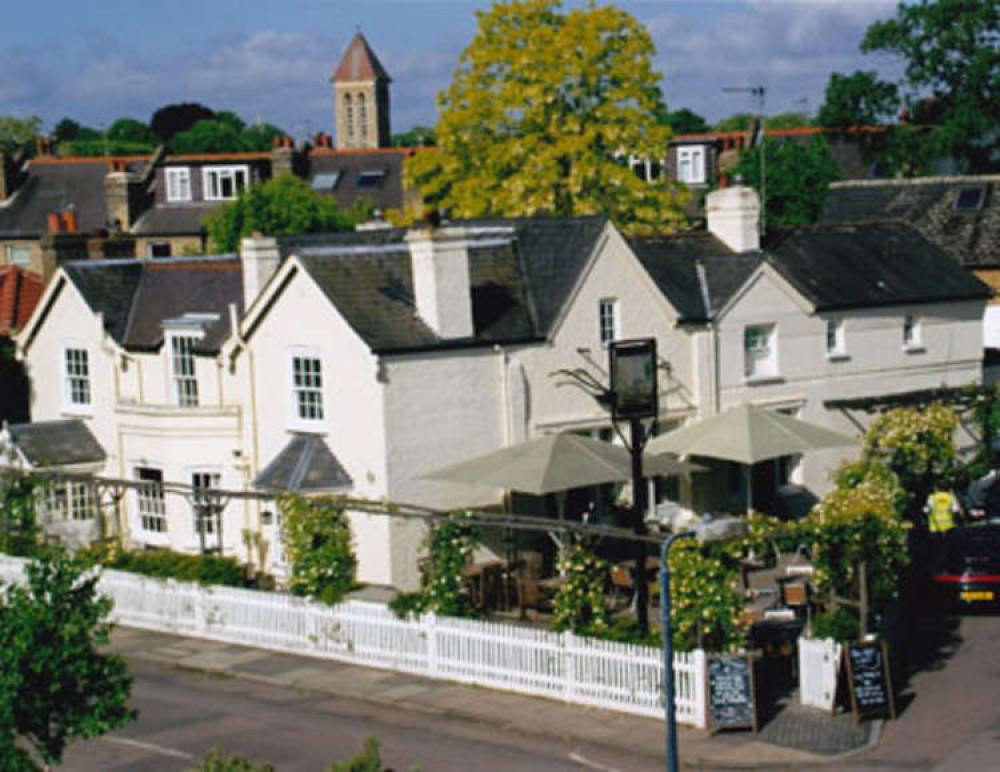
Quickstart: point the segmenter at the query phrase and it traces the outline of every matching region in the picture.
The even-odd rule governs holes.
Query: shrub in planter
[[[420,611],[431,611],[446,616],[466,617],[472,615],[473,611],[463,590],[463,570],[468,563],[478,542],[475,530],[465,520],[467,515],[453,512],[454,521],[440,522],[432,525],[428,545],[429,552],[426,573],[423,579],[421,592],[422,600]]]
[[[700,648],[712,652],[726,652],[740,649],[746,645],[747,627],[742,621],[743,599],[737,588],[739,577],[738,555],[741,548],[737,545],[706,544],[700,545],[691,540],[681,540],[674,545],[669,554],[671,578],[671,617],[673,629],[673,645],[676,651],[685,652]]]
[[[847,608],[841,607],[835,611],[818,614],[813,619],[811,625],[811,637],[818,639],[832,639],[839,642],[857,640],[861,637],[860,622],[856,615]]]

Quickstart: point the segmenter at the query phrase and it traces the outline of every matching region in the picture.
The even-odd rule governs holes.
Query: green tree
[[[270,123],[254,123],[244,128],[241,132],[241,138],[246,151],[254,151],[261,152],[269,150],[273,147],[273,138],[276,136],[283,136],[286,132],[282,129]]]
[[[107,134],[108,140],[146,145],[152,150],[158,143],[158,138],[147,125],[133,118],[119,118],[108,127]]]
[[[156,110],[153,114],[149,124],[154,133],[164,142],[168,141],[176,134],[190,128],[202,120],[211,120],[215,118],[215,112],[209,108],[198,103],[178,103],[164,106]]]
[[[432,128],[420,125],[414,125],[412,128],[405,132],[392,135],[392,145],[396,147],[428,147],[436,144],[436,135]]]
[[[768,138],[765,143],[766,199],[765,203],[766,221],[769,225],[801,225],[815,222],[822,207],[829,184],[839,178],[839,170],[825,139],[820,136],[813,136],[806,145],[793,140]],[[759,149],[755,148],[742,154],[737,171],[751,187],[760,190],[760,174]]]
[[[23,118],[9,115],[0,115],[0,148],[9,152],[16,152],[19,148],[32,141],[39,131],[42,123],[41,118],[36,115],[29,115]]]
[[[347,211],[339,209],[334,198],[319,195],[311,190],[304,180],[285,174],[241,191],[237,199],[218,208],[205,219],[205,225],[211,241],[216,249],[228,252],[237,250],[241,239],[258,230],[270,236],[278,236],[333,231],[348,230],[365,218],[366,208],[360,205]]]
[[[765,126],[767,130],[776,130],[802,128],[810,126],[811,122],[809,118],[805,113],[797,112],[785,112],[765,117]]]
[[[659,230],[681,219],[682,196],[666,176],[651,184],[638,179],[623,162],[626,155],[661,158],[669,141],[670,129],[655,120],[662,102],[657,76],[650,63],[654,50],[649,34],[632,16],[612,6],[583,8],[563,12],[559,0],[510,0],[478,13],[478,33],[462,54],[449,88],[439,96],[438,148],[417,154],[407,162],[407,177],[418,186],[426,200],[461,217],[550,215],[565,216],[607,214],[626,230]]]
[[[818,113],[818,124],[830,128],[844,128],[877,125],[894,116],[899,106],[898,90],[895,84],[881,81],[875,71],[857,71],[850,75],[831,74],[825,93],[825,100]]]
[[[912,113],[919,111],[918,104],[930,94],[935,130],[924,137],[936,153],[953,155],[967,171],[987,171],[998,165],[992,155],[996,147],[996,134],[1000,119],[1000,4],[995,0],[921,0],[899,5],[894,18],[871,24],[861,45],[862,52],[885,52],[900,57],[905,67],[905,83],[913,90],[907,99]]]
[[[682,108],[678,110],[667,112],[662,116],[661,121],[672,129],[675,134],[695,134],[708,132],[710,128],[704,117],[686,108]]]
[[[27,744],[45,765],[60,763],[67,744],[76,739],[95,737],[134,720],[136,713],[127,706],[132,681],[124,661],[119,656],[99,651],[107,644],[111,625],[106,621],[112,606],[111,599],[97,594],[97,574],[84,573],[83,563],[59,553],[53,553],[27,565],[27,586],[10,585],[0,607],[0,758],[5,759],[5,769],[33,769],[34,763]]]
[[[177,133],[169,141],[169,146],[173,152],[179,154],[244,152],[245,148],[241,130],[236,128],[230,123],[213,119],[199,121],[188,129]]]
[[[71,141],[77,139],[84,127],[77,122],[67,117],[63,117],[56,125],[53,130],[52,137],[55,141],[60,142]]]
[[[759,120],[759,115],[750,113],[737,113],[721,120],[714,125],[712,130],[719,132],[746,131],[752,123]]]

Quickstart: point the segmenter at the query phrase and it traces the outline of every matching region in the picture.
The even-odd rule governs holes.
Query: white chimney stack
[[[410,231],[406,237],[411,256],[416,312],[442,339],[472,338],[474,331],[473,326],[467,238],[465,230],[460,227],[447,226],[438,228],[430,227]]]
[[[760,250],[759,220],[760,216],[760,200],[756,191],[751,188],[739,185],[723,188],[710,192],[706,199],[707,226],[709,231],[737,253]]]
[[[278,269],[281,259],[276,238],[256,235],[241,239],[240,254],[242,267],[244,298],[244,308],[248,308],[252,304],[268,281]]]

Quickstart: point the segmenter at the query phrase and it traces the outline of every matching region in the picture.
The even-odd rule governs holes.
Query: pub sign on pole
[[[610,381],[612,397],[612,416],[614,420],[625,420],[656,417],[658,410],[657,364],[656,341],[652,338],[611,342],[609,346],[610,355]]]

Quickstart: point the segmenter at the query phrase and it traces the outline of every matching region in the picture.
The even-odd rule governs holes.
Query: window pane
[[[84,349],[66,348],[65,353],[65,368],[67,383],[67,394],[71,405],[90,405],[91,401],[89,377],[89,371],[88,352]]]
[[[319,358],[307,357],[293,357],[293,386],[297,416],[301,420],[314,421],[323,420],[321,364]]]
[[[138,467],[135,474],[138,481],[149,483],[140,488],[137,492],[136,497],[141,529],[153,533],[166,533],[165,501],[162,483],[162,471],[157,469]]]

